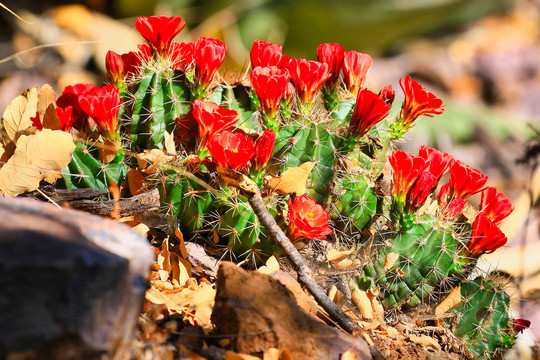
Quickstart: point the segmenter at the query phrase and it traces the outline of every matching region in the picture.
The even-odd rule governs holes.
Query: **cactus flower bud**
[[[178,16],[166,17],[168,16],[152,16],[148,17],[138,17],[135,26],[139,32],[148,42],[151,46],[154,53],[164,57],[169,50],[169,46],[176,35],[185,27],[186,23],[182,22],[182,18]]]
[[[279,107],[282,98],[284,94],[290,79],[290,75],[288,71],[274,66],[268,67],[256,67],[251,73],[250,77],[252,85],[261,103],[262,112],[266,117],[273,118]]]
[[[118,117],[119,109],[122,102],[119,95],[119,89],[110,84],[103,87],[94,87],[80,96],[79,103],[83,111],[87,113],[94,121],[100,133],[107,138],[113,141],[117,139]]]
[[[395,198],[402,204],[405,202],[407,195],[417,178],[427,169],[427,162],[422,158],[400,150],[396,150],[390,155],[388,159],[393,171],[393,185]]]
[[[310,61],[303,59],[297,59],[291,58],[291,59],[288,65],[288,69],[290,73],[301,104],[309,104],[313,102],[316,93],[322,85],[330,76],[329,66],[326,64],[314,61]]]
[[[435,176],[438,181],[446,174],[450,171],[450,169],[454,162],[454,158],[450,155],[441,151],[428,147],[422,144],[419,149],[418,155],[424,159],[425,159],[428,164],[427,170]]]
[[[212,137],[218,132],[229,128],[236,123],[238,115],[236,111],[231,109],[226,109],[215,103],[202,101],[203,100],[196,99],[192,104],[193,109],[192,113],[194,117],[199,125],[199,136],[204,144],[211,140]]]
[[[463,198],[460,197],[453,200],[447,205],[446,205],[442,211],[441,215],[443,220],[448,222],[453,220],[463,211],[465,204],[465,202]]]
[[[427,171],[419,175],[411,187],[408,193],[406,198],[405,209],[409,212],[414,212],[418,210],[425,202],[433,190],[437,183],[437,178],[431,173]]]
[[[393,89],[392,85],[387,85],[381,89],[378,95],[383,98],[386,102],[387,104],[392,105],[395,98],[395,92]]]
[[[194,59],[194,43],[179,43],[173,42],[170,47],[170,54],[169,54],[173,69],[178,70],[185,72],[188,67],[193,63]]]
[[[106,59],[105,61],[108,79],[112,82],[117,83],[124,80],[124,64],[122,56],[113,51],[109,50],[106,55]]]
[[[497,191],[496,187],[487,187],[482,193],[480,207],[480,212],[484,214],[487,218],[491,220],[496,224],[498,224],[504,219],[511,214],[514,209],[512,204],[507,196],[501,192]]]
[[[324,240],[326,236],[332,234],[333,232],[328,223],[329,218],[329,214],[325,211],[321,205],[317,204],[315,200],[311,199],[304,195],[295,197],[293,202],[290,198],[288,202],[289,209],[288,218],[290,222],[287,233],[292,242],[296,242],[305,238],[310,239],[315,239]]]
[[[413,81],[409,75],[403,80],[401,78],[399,82],[405,96],[401,111],[399,123],[406,128],[410,127],[417,118],[423,115],[431,117],[436,114],[442,114],[444,111],[444,105],[442,100],[422,87],[419,83],[414,80]]]
[[[273,153],[274,145],[276,138],[276,132],[272,129],[268,129],[256,140],[254,149],[255,153],[254,161],[256,169],[260,170],[264,167],[271,157]]]
[[[495,223],[486,217],[483,213],[479,213],[473,222],[471,236],[467,248],[468,253],[473,257],[478,257],[483,254],[490,253],[505,245],[507,241],[507,239],[503,232],[499,229]]]
[[[327,81],[325,86],[333,88],[337,85],[337,80],[338,82],[340,72],[344,57],[344,48],[340,44],[334,43],[322,43],[317,48],[318,60],[320,63],[324,63],[328,64],[330,71],[330,75],[331,75]]]
[[[531,321],[524,319],[511,319],[511,322],[514,332],[518,333],[522,333],[525,329],[529,328],[531,324]]]
[[[351,50],[345,52],[342,67],[345,85],[348,90],[356,97],[358,92],[363,85],[367,74],[372,64],[372,59],[370,55]]]
[[[218,165],[224,167],[228,167],[237,171],[247,164],[254,156],[254,148],[253,139],[249,138],[243,133],[237,133],[225,130],[215,134],[211,139],[207,145],[208,150]]]
[[[385,118],[389,113],[391,106],[385,102],[385,100],[370,90],[362,89],[358,94],[353,114],[350,121],[349,131],[354,134],[355,137],[361,137],[373,126]]]
[[[253,70],[257,67],[265,67],[272,66],[281,67],[282,63],[282,45],[270,43],[259,40],[255,40],[251,48],[250,57]]]
[[[194,58],[196,79],[201,87],[207,88],[213,79],[215,74],[225,59],[226,47],[222,41],[209,37],[199,37],[194,44],[194,53],[193,51]]]

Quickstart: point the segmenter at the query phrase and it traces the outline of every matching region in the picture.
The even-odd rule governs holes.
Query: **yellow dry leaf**
[[[412,335],[408,337],[410,341],[422,346],[429,347],[433,348],[440,351],[441,347],[439,343],[434,338],[424,335],[418,336]]]
[[[378,300],[377,297],[378,292],[379,294],[378,288],[375,292],[370,289],[368,289],[366,293],[371,303],[371,307],[373,311],[373,315],[375,320],[378,320],[381,324],[385,324],[384,315],[384,309],[382,305]]]
[[[269,274],[280,270],[280,267],[278,262],[275,256],[271,256],[266,262],[265,266],[263,266],[259,267],[257,271],[260,273],[265,274]]]
[[[174,254],[170,255],[175,261],[171,263],[172,271],[172,280],[177,282],[179,286],[184,286],[190,277],[192,273],[192,268],[191,263],[187,260],[181,258]]]
[[[267,186],[272,191],[281,194],[295,194],[300,196],[305,194],[308,177],[314,166],[314,163],[310,162],[306,162],[298,167],[289,168],[283,172],[281,176],[267,179]]]
[[[164,136],[165,146],[165,150],[167,153],[168,154],[176,156],[177,154],[175,146],[174,135],[171,134],[166,131],[165,130]]]
[[[38,95],[38,91],[37,86],[26,90],[14,99],[7,107],[2,117],[2,144],[7,145],[15,146],[17,139],[22,132],[32,126],[32,121],[29,119],[36,115],[37,111]]]
[[[461,292],[461,286],[456,286],[458,287],[455,287],[435,309],[435,315],[438,316],[444,314],[451,309],[457,305],[462,301]]]
[[[52,104],[54,109],[56,112],[56,105],[55,101],[56,97],[56,94],[53,88],[50,85],[46,84],[39,89],[37,103],[37,111],[43,124],[46,112]],[[57,130],[57,128],[52,130]],[[53,128],[48,128],[51,129]]]
[[[24,192],[37,189],[41,180],[53,183],[60,175],[61,170],[68,165],[71,160],[71,155],[75,148],[72,137],[69,133],[44,129],[43,131],[30,135],[21,135],[18,140],[14,154],[0,170],[0,190],[4,191],[6,196],[15,196]]]
[[[126,176],[127,181],[129,189],[132,196],[138,195],[148,191],[148,182],[144,174],[138,169],[128,169]]]
[[[184,259],[188,259],[188,254],[187,250],[185,246],[185,243],[183,235],[180,229],[178,228],[176,228],[174,234],[177,239],[179,242],[179,244],[178,249],[181,255]]]
[[[205,328],[210,327],[210,320],[216,291],[213,289],[212,285],[201,283],[198,289],[194,291],[186,288],[176,295],[177,305],[182,307],[185,318],[187,320],[193,325],[199,325]]]
[[[385,258],[383,268],[383,270],[387,270],[390,269],[399,258],[400,255],[395,253],[389,253]]]
[[[374,316],[371,302],[367,295],[367,293],[357,288],[355,288],[352,292],[351,296],[354,303],[355,303],[364,319],[373,319]]]
[[[155,149],[149,150],[144,150],[144,152],[137,154],[137,161],[140,169],[145,170],[146,174],[153,175],[159,171],[159,166],[167,163],[173,160],[174,156],[166,155],[163,150]]]
[[[49,105],[45,111],[43,118],[41,118],[42,125],[44,129],[57,130],[61,129],[60,128],[60,119],[57,115],[56,110],[56,108],[54,104],[49,104]]]
[[[263,360],[292,360],[292,358],[290,354],[287,350],[282,350],[275,348],[270,348],[265,351],[263,355]]]
[[[109,163],[115,159],[117,155],[118,152],[122,146],[121,141],[117,140],[114,142],[108,139],[106,139],[103,144],[102,143],[99,147],[99,159],[104,163]]]
[[[354,262],[350,259],[344,259],[335,264],[334,262],[333,266],[336,270],[341,271],[350,270],[354,270],[356,266]]]
[[[328,296],[338,307],[342,308],[343,306],[343,295],[341,291],[337,289],[338,288],[334,285],[331,285],[333,286],[329,289]]]
[[[399,337],[400,334],[398,330],[395,328],[391,326],[388,326],[386,330],[386,335],[391,338],[395,338]]]
[[[161,292],[153,286],[146,291],[145,298],[152,303],[158,305],[165,305],[170,312],[178,312],[182,313],[183,310],[181,306],[177,305],[169,296]]]
[[[343,251],[339,251],[335,249],[331,249],[326,255],[327,261],[330,262],[339,262],[348,257],[354,250],[355,249],[351,249]]]
[[[260,358],[251,355],[239,353],[237,353],[230,351],[226,351],[225,354],[225,360],[260,360]]]
[[[123,220],[119,221],[129,226],[136,232],[145,237],[147,236],[147,234],[150,230],[150,228],[145,224],[138,221],[130,220],[121,221]]]

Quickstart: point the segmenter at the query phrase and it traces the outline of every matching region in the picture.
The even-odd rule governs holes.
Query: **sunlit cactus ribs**
[[[105,192],[112,182],[122,184],[128,171],[138,170],[138,155],[152,152],[173,159],[157,164],[157,171],[143,173],[150,187],[159,188],[162,209],[172,228],[179,228],[186,240],[199,241],[231,255],[234,260],[248,259],[255,267],[279,251],[244,194],[227,180],[227,176],[246,176],[255,183],[271,216],[295,245],[326,240],[337,247],[353,245],[361,264],[350,280],[351,287],[372,293],[387,311],[409,311],[438,304],[451,290],[461,287],[462,302],[451,311],[460,319],[454,333],[465,340],[468,350],[476,356],[487,356],[514,343],[516,332],[509,323],[508,298],[502,287],[489,280],[469,280],[479,257],[504,245],[508,239],[497,226],[514,208],[506,196],[487,184],[487,177],[448,154],[422,145],[416,155],[399,150],[390,151],[395,140],[401,139],[420,117],[444,113],[444,102],[409,76],[399,81],[404,97],[400,110],[393,115],[391,110],[396,94],[390,85],[376,91],[366,88],[366,77],[373,61],[369,55],[345,49],[340,44],[321,44],[317,49],[318,61],[283,56],[283,46],[256,40],[250,52],[251,74],[233,84],[222,82],[217,72],[224,60],[226,47],[220,40],[202,37],[189,44],[173,41],[185,25],[180,17],[158,17],[137,18],[136,28],[147,41],[138,51],[120,55],[110,51],[106,61],[110,86],[77,85],[66,89],[58,101],[57,113],[66,131],[75,128],[77,145],[63,180],[66,187],[96,187]],[[480,208],[474,210],[467,199],[481,192]],[[387,163],[392,175],[384,173]]]

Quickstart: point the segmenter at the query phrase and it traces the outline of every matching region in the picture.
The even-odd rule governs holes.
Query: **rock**
[[[147,284],[147,278],[154,256],[145,239],[126,226],[107,219],[69,209],[60,209],[52,205],[32,200],[16,198],[11,199],[1,198],[0,203],[0,290],[0,358],[14,353],[25,354],[24,358],[57,359],[78,359],[95,358],[101,354],[107,354],[112,358],[122,354],[131,338],[142,305]]]
[[[217,291],[211,320],[216,326],[216,336],[229,337],[235,351],[242,353],[258,353],[270,348],[275,348],[288,351],[293,359],[340,359],[341,355],[348,351],[357,355],[357,359],[371,359],[370,348],[364,339],[347,334],[323,323],[304,312],[296,302],[292,293],[277,280],[255,271],[248,272],[229,262],[222,262],[219,268],[216,286]]]

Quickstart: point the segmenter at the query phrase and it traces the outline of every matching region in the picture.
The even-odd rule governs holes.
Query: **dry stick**
[[[325,292],[312,278],[310,269],[305,263],[302,256],[277,224],[273,216],[269,213],[257,187],[253,181],[244,175],[231,170],[218,167],[218,173],[225,182],[238,188],[246,195],[253,210],[261,223],[266,229],[271,237],[278,243],[293,266],[298,275],[298,282],[305,286],[318,303],[325,309],[333,320],[349,333],[352,333],[357,326],[353,320],[348,316],[329,298]]]

